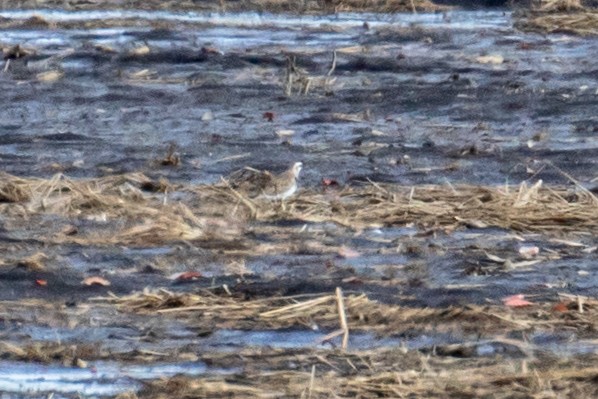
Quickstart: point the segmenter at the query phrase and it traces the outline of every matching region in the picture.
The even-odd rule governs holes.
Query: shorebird
[[[296,192],[298,186],[297,181],[300,172],[303,166],[302,162],[295,162],[289,169],[280,174],[273,174],[267,171],[262,171],[247,167],[229,177],[229,182],[232,187],[246,193],[249,197],[254,199],[277,200],[283,200],[288,198]]]
[[[18,44],[9,48],[2,48],[3,58],[4,62],[5,60],[5,64],[3,72],[7,72],[10,66],[12,61],[13,63],[32,54],[32,52],[24,49]],[[21,64],[25,65],[24,60]]]

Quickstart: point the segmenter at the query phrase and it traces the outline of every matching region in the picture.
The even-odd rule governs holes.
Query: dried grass
[[[27,202],[27,210],[32,213],[40,212],[75,215],[83,213],[87,210],[109,210],[116,213],[125,208],[127,204],[133,201],[139,201],[143,199],[141,192],[133,187],[149,180],[148,178],[140,174],[135,174],[112,176],[99,179],[81,180],[70,179],[60,173],[50,179],[30,178],[22,178],[2,173],[3,188],[1,192],[12,202]]]
[[[584,10],[581,0],[541,0],[536,8],[538,11],[547,12],[566,12]]]
[[[594,9],[585,9],[579,0],[547,0],[540,3],[539,7],[520,13],[516,16],[515,27],[521,30],[546,33],[570,33],[580,35],[589,36],[598,35],[598,11]]]
[[[500,304],[457,306],[442,309],[411,307],[377,302],[362,294],[346,292],[288,297],[241,298],[232,290],[205,290],[194,293],[176,293],[164,289],[96,299],[114,317],[114,305],[125,319],[137,321],[158,316],[212,331],[219,329],[263,330],[320,328],[327,341],[343,336],[342,351],[308,348],[278,351],[260,348],[253,357],[245,351],[231,358],[230,353],[206,353],[203,360],[244,366],[236,375],[187,378],[180,377],[149,383],[139,396],[154,398],[181,397],[295,397],[299,398],[460,397],[492,397],[498,391],[521,397],[553,397],[564,392],[580,397],[595,397],[598,371],[594,364],[583,365],[558,361],[547,365],[536,360],[543,348],[514,337],[543,332],[575,334],[578,339],[593,339],[598,328],[598,300],[563,295],[553,303],[538,302],[526,308],[512,309]],[[238,245],[245,236],[240,224],[244,222],[292,219],[317,222],[332,222],[353,228],[415,224],[421,228],[450,229],[460,226],[494,226],[523,231],[558,233],[577,231],[596,232],[598,225],[598,199],[578,184],[575,188],[545,187],[540,183],[507,187],[451,186],[425,186],[409,187],[375,184],[324,192],[305,190],[286,203],[254,201],[226,186],[174,186],[165,181],[157,183],[140,174],[77,180],[58,175],[50,179],[24,178],[2,175],[0,212],[7,226],[28,226],[34,217],[49,215],[71,226],[64,232],[64,223],[57,223],[55,235],[49,234],[45,242],[118,245],[161,245],[174,241],[201,240],[212,244],[227,239]],[[478,336],[518,350],[524,360],[518,365],[515,357],[481,359],[474,355],[460,360],[457,356],[476,352],[473,343],[436,348],[428,355],[402,348],[356,352],[351,344],[365,332],[375,335],[399,337],[431,333],[465,337]],[[94,345],[69,345],[35,341],[22,346],[9,342],[0,342],[0,355],[7,359],[85,365],[85,360],[113,358],[152,362],[159,356],[154,352],[133,351],[117,355]],[[45,266],[42,252],[20,260],[22,266],[38,270]],[[36,310],[37,317],[55,318],[46,302],[20,303]],[[86,224],[71,229],[80,218],[108,228],[86,231]],[[0,307],[4,315],[15,314],[16,303],[2,302]],[[177,201],[170,200],[171,193],[176,191]],[[264,243],[279,251],[276,243]]]
[[[45,261],[49,258],[45,254],[41,252],[37,252],[37,253],[19,260],[15,263],[17,267],[21,267],[29,271],[37,272],[46,270]]]
[[[5,203],[0,205],[0,214],[15,215],[27,218],[33,215],[46,214],[89,220],[108,226],[117,222],[118,226],[115,230],[91,232],[85,235],[77,234],[64,234],[58,231],[54,237],[48,237],[48,241],[58,243],[150,245],[176,241],[201,240],[227,240],[231,237],[239,235],[239,226],[233,223],[226,223],[226,219],[220,220],[204,217],[199,217],[183,203],[179,202],[168,203],[167,196],[170,186],[162,180],[156,183],[141,174],[134,174],[111,176],[97,179],[81,180],[70,179],[59,173],[50,179],[22,178],[4,174],[0,194]],[[140,188],[150,188],[164,193],[145,193]]]
[[[442,352],[439,347],[427,354],[401,347],[357,351],[349,345],[346,351],[313,348],[281,349],[263,347],[238,349],[232,357],[229,351],[201,351],[199,360],[209,364],[213,370],[236,370],[234,374],[211,374],[194,377],[175,376],[147,382],[138,397],[146,398],[195,397],[234,397],[255,398],[278,397],[309,398],[484,397],[596,397],[598,372],[595,355],[576,356],[570,359],[544,355],[541,350],[525,340],[499,338],[527,335],[513,331],[530,332],[545,331],[556,335],[560,331],[582,337],[585,330],[593,336],[598,327],[598,301],[589,297],[580,301],[565,295],[558,300],[569,301],[566,312],[552,310],[551,303],[539,304],[529,308],[509,309],[499,305],[442,309],[420,309],[383,304],[360,295],[343,296],[347,328],[356,331],[367,331],[387,335],[402,336],[427,329],[432,332],[447,331],[447,325],[460,333],[477,333],[482,339],[494,333],[496,341],[521,347],[524,356],[520,358],[508,356],[458,356],[464,351]],[[331,295],[283,297],[246,300],[228,295],[220,296],[206,290],[199,294],[183,294],[160,290],[121,297],[114,296],[98,299],[109,318],[104,320],[114,323],[114,313],[110,308],[113,303],[123,312],[134,312],[136,323],[143,323],[144,318],[171,317],[190,326],[257,329],[290,327],[307,322],[326,327],[339,327],[338,293]],[[125,353],[113,353],[99,345],[78,345],[42,342],[32,342],[21,346],[10,342],[0,342],[0,355],[5,359],[84,366],[86,360],[113,359],[155,363],[157,355],[135,350]],[[45,310],[53,305],[44,302],[29,301],[20,305]],[[2,312],[14,312],[15,303],[1,302]],[[583,313],[578,310],[578,303],[582,303]]]
[[[2,182],[0,182],[0,202],[14,203],[28,201],[30,198],[30,194],[27,190],[27,186],[23,184],[19,184],[19,182],[14,179],[10,179],[7,181],[5,174],[1,174],[0,179],[2,179]]]
[[[403,12],[434,11],[442,9],[442,7],[428,0],[323,0],[324,7],[328,7],[332,6],[335,12],[346,11],[344,12],[365,11],[373,11],[385,13]]]
[[[303,1],[281,0],[260,0],[245,2],[241,5],[230,1],[221,0],[221,8],[227,11],[252,10],[258,10],[270,12],[318,13],[347,12],[374,12],[385,13],[408,12],[429,12],[448,8],[436,4],[429,0],[311,0]]]
[[[431,329],[437,331],[484,334],[539,330],[578,330],[580,334],[598,329],[598,301],[586,297],[581,311],[574,302],[568,301],[568,312],[554,311],[551,303],[537,304],[533,307],[513,310],[501,305],[454,307],[443,309],[416,308],[385,304],[370,300],[365,294],[344,296],[344,322],[339,320],[339,295],[323,295],[312,297],[280,297],[246,300],[230,296],[219,296],[205,290],[202,294],[173,293],[163,289],[155,291],[146,291],[122,297],[114,296],[95,300],[114,304],[123,311],[147,314],[157,313],[182,318],[199,318],[208,325],[217,324],[220,328],[263,329],[301,327],[341,328],[335,336],[354,331],[367,331],[382,335],[396,335],[407,331]]]
[[[0,341],[0,356],[4,359],[9,359],[23,361],[46,363],[54,362],[58,360],[65,366],[71,366],[76,365],[77,359],[88,358],[108,357],[109,353],[101,353],[97,346],[81,344],[79,345],[63,345],[57,342],[33,342],[20,346],[14,343]]]
[[[462,360],[443,361],[435,358],[421,359],[421,368],[397,371],[380,371],[374,368],[356,373],[343,373],[336,371],[312,374],[307,371],[279,370],[260,374],[247,373],[243,376],[219,377],[178,377],[149,383],[140,395],[147,398],[188,397],[228,397],[261,398],[281,397],[300,398],[310,397],[315,398],[364,398],[441,397],[558,397],[558,393],[568,392],[567,396],[594,397],[598,392],[595,383],[598,372],[596,367],[579,367],[573,362],[552,365],[547,369],[538,362],[532,362],[529,366],[532,371],[526,371],[523,366],[497,360],[485,366]],[[394,353],[385,363],[400,362],[401,357]]]
[[[330,191],[303,190],[290,200],[279,202],[253,200],[225,185],[174,186],[163,180],[155,182],[141,174],[119,175],[93,179],[76,180],[58,174],[49,179],[24,178],[3,174],[0,186],[0,213],[11,218],[11,225],[16,226],[35,216],[53,215],[70,225],[77,219],[96,222],[96,228],[77,229],[73,234],[64,233],[64,226],[56,222],[56,233],[43,239],[56,243],[146,245],[158,245],[174,241],[201,241],[211,247],[233,241],[238,249],[249,248],[245,233],[245,224],[252,221],[300,220],[313,223],[330,222],[356,230],[373,227],[414,225],[424,229],[443,229],[448,232],[460,226],[497,227],[526,232],[547,232],[553,234],[598,231],[598,198],[579,185],[573,188],[545,187],[540,181],[529,188],[525,183],[518,186],[491,187],[464,185],[432,185],[411,187],[375,184]],[[174,201],[169,199],[174,191],[178,199]]]
[[[410,187],[374,184],[366,187],[349,187],[337,192],[321,193],[305,190],[282,206],[278,204],[253,202],[247,198],[239,199],[239,194],[213,187],[203,187],[195,189],[196,193],[221,208],[238,215],[251,215],[259,220],[278,220],[282,219],[301,220],[308,222],[330,222],[356,229],[371,227],[390,226],[414,224],[424,228],[454,228],[460,225],[497,227],[519,231],[551,232],[596,231],[598,227],[598,200],[592,193],[582,189],[573,190],[555,187],[544,187],[540,182],[530,187],[524,183],[519,186],[487,187],[466,185],[450,186],[431,185]]]
[[[175,315],[182,317],[200,315],[203,320],[210,323],[218,321],[236,329],[240,327],[260,326],[270,328],[281,328],[299,325],[312,326],[315,319],[323,325],[338,325],[339,318],[338,307],[338,299],[336,295],[318,297],[312,300],[301,302],[295,297],[288,297],[270,298],[261,300],[245,301],[229,296],[218,296],[206,291],[201,295],[187,293],[181,294],[173,293],[163,289],[156,291],[146,291],[123,297],[98,298],[98,300],[105,301],[115,304],[123,310],[144,313],[154,313]],[[363,312],[371,310],[370,301],[363,295],[357,296],[353,295],[345,298],[345,306],[363,317]]]
[[[20,0],[20,7],[27,8],[69,8],[73,7],[77,9],[117,9],[174,10],[217,11],[256,11],[279,12],[316,13],[339,11],[401,12],[424,11],[434,11],[441,7],[428,0],[306,0],[302,1],[286,0],[205,0],[200,2],[188,0],[147,0],[143,1],[133,0],[125,2],[112,0],[94,1],[71,1],[66,3],[62,0]],[[36,26],[43,26],[44,20],[38,21],[39,17],[29,23]]]

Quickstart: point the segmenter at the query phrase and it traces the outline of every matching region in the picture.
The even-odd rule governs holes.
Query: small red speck
[[[35,281],[36,285],[41,286],[47,286],[47,280],[41,279],[36,279]]]
[[[322,185],[327,187],[330,186],[337,186],[339,185],[337,181],[333,179],[325,178],[323,178],[322,181]]]
[[[177,280],[195,280],[201,277],[201,274],[198,272],[185,272],[183,273],[177,277]]]
[[[560,302],[553,306],[552,310],[556,312],[568,312],[569,310],[566,303]]]
[[[533,305],[533,303],[528,301],[524,299],[526,297],[522,294],[517,294],[507,297],[503,298],[502,301],[505,306],[513,308],[517,308],[529,306]]]
[[[269,122],[273,122],[275,116],[273,112],[267,111],[269,112],[264,112],[263,117],[265,119]]]

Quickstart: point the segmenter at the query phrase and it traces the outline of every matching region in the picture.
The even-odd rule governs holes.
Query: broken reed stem
[[[257,209],[255,205],[252,202],[237,191],[230,185],[229,181],[223,178],[221,178],[221,179],[236,197],[248,207],[251,211],[252,217],[256,217],[257,215]]]
[[[571,181],[575,186],[588,195],[589,195],[593,202],[598,205],[598,199],[594,193],[585,187],[576,179],[568,173],[563,170],[557,166],[552,162],[548,160],[543,161],[553,168],[563,176]]]
[[[330,77],[336,68],[337,56],[336,50],[334,50],[332,54],[332,60],[331,67],[327,74],[328,77]]]
[[[393,198],[393,197],[391,193],[386,189],[385,189],[382,187],[377,183],[373,181],[368,177],[367,180],[372,186],[378,190],[383,194],[387,196],[392,202]]]
[[[326,90],[329,90],[329,87],[331,83],[331,77],[334,72],[336,68],[337,58],[337,54],[335,49],[332,54],[332,59],[331,66],[329,70],[326,75],[325,81],[324,82],[324,86]]]
[[[311,399],[313,390],[314,389],[315,381],[316,366],[315,363],[312,367],[311,373],[309,386],[308,389],[308,394],[307,399]]]
[[[216,240],[226,243],[231,251],[264,251],[265,246],[246,247],[251,239],[244,228],[253,221],[299,220],[305,223],[334,223],[356,230],[372,227],[386,227],[412,225],[427,229],[433,226],[452,229],[462,226],[496,227],[526,232],[553,232],[559,234],[598,231],[598,198],[569,175],[568,179],[577,187],[545,186],[539,181],[530,186],[526,185],[500,187],[443,184],[408,187],[371,182],[363,186],[316,190],[305,189],[279,207],[270,202],[253,200],[241,189],[231,188],[231,181],[225,179],[216,185],[172,185],[162,182],[155,182],[141,174],[116,175],[93,179],[71,179],[59,174],[50,179],[22,178],[0,173],[0,214],[11,218],[19,212],[27,215],[54,214],[64,217],[88,218],[117,223],[123,222],[117,231],[96,232],[68,235],[56,230],[49,238],[55,243],[148,245],[173,241],[198,240],[199,245],[213,246]],[[298,248],[296,243],[285,243],[289,249]]]
[[[294,81],[293,76],[294,65],[295,61],[293,56],[287,55],[287,59],[286,72],[284,82],[285,80],[285,86],[284,91],[286,96],[289,97],[292,95],[292,89]]]
[[[329,302],[332,296],[328,295],[326,296],[307,301],[289,305],[281,308],[276,309],[266,312],[260,314],[261,317],[267,318],[276,316],[276,315],[288,313],[292,311],[296,312],[300,310],[313,308],[316,306]]]
[[[340,321],[341,328],[343,332],[342,346],[340,347],[344,350],[346,350],[348,346],[349,334],[349,330],[347,322],[344,301],[342,290],[340,287],[336,287],[336,293],[337,303]]]

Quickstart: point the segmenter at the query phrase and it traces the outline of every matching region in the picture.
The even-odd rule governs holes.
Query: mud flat
[[[448,11],[444,13],[386,14],[338,12],[335,16],[155,9],[117,11],[90,7],[85,9],[4,10],[0,12],[5,65],[0,77],[4,105],[0,122],[0,321],[0,389],[10,397],[152,397],[536,397],[596,397],[598,273],[595,267],[598,229],[596,110],[598,97],[592,54],[598,54],[598,41],[581,35],[524,33],[514,29],[510,11]],[[305,163],[298,194],[283,202],[256,201],[230,187],[225,176],[246,166],[281,171],[299,159]]]
[[[72,1],[66,2],[59,0],[18,0],[16,8],[37,10],[42,9],[92,10],[105,9],[133,10],[137,11],[142,10],[158,11],[162,10],[210,12],[228,12],[251,11],[281,13],[279,12],[299,13],[303,14],[345,12],[349,11],[356,12],[375,12],[379,13],[431,11],[440,10],[446,8],[427,0],[347,0],[342,1],[316,0],[309,0],[298,2],[290,0],[260,0],[256,1],[238,0],[209,0],[201,1],[185,0],[181,1],[161,0],[149,0],[145,1],[135,0],[125,2],[118,0],[88,1]],[[3,7],[15,7],[14,3],[9,5],[5,3]]]

